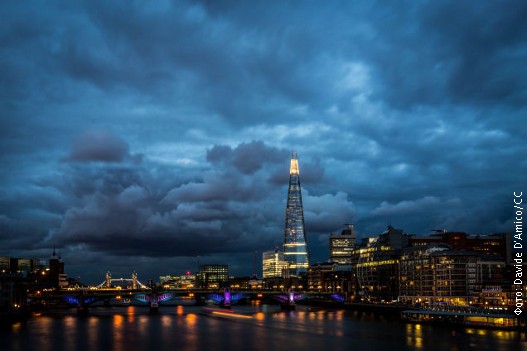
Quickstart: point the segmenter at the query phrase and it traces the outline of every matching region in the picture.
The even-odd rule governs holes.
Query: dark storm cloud
[[[94,168],[87,164],[65,165],[62,183],[54,185],[66,196],[70,197],[74,206],[66,210],[60,225],[46,241],[64,247],[82,244],[91,250],[100,251],[119,256],[131,256],[138,255],[147,257],[186,256],[204,255],[220,252],[236,252],[246,247],[259,247],[263,242],[272,245],[273,240],[264,239],[257,233],[247,236],[243,233],[250,231],[254,223],[260,223],[262,232],[275,215],[275,208],[271,206],[265,211],[257,204],[245,203],[254,200],[254,195],[271,189],[250,190],[259,182],[235,167],[227,167],[223,175],[212,171],[203,174],[203,179],[197,183],[193,181],[176,185],[165,194],[155,190],[157,179],[148,178],[148,170],[139,164],[126,164],[119,166],[111,163]],[[240,144],[235,150],[244,149],[248,144]],[[264,144],[258,143],[263,151],[269,147]]]
[[[100,262],[101,275],[113,266],[126,273],[128,266],[157,267],[166,273],[174,266],[195,265],[193,256],[200,255],[203,262],[222,263],[229,258],[237,268],[253,264],[251,252],[272,249],[282,241],[290,153],[299,152],[308,240],[315,261],[327,259],[327,235],[353,220],[360,236],[379,234],[388,223],[419,235],[438,228],[483,233],[512,230],[509,195],[525,186],[526,160],[525,127],[527,6],[521,2],[385,2],[271,3],[263,0],[237,4],[221,1],[112,2],[92,1],[83,4],[2,2],[0,10],[5,15],[0,24],[0,181],[0,254],[40,255],[55,244],[61,247],[74,268],[85,272],[92,262]]]
[[[527,32],[524,18],[527,13],[525,4],[515,1],[500,3],[487,2],[476,6],[468,2],[444,1],[424,4],[409,1],[400,11],[400,4],[378,3],[372,6],[370,22],[365,23],[369,34],[357,37],[359,47],[370,46],[363,53],[375,75],[377,90],[384,95],[379,97],[394,106],[408,108],[415,105],[457,102],[464,103],[482,103],[488,105],[493,103],[519,104],[525,92],[525,84],[517,77],[527,74],[522,58]]]
[[[475,8],[468,3],[453,2],[440,4],[436,7],[424,9],[422,24],[423,28],[433,34],[433,42],[438,49],[436,57],[442,57],[446,62],[446,56],[451,58],[446,63],[452,67],[451,76],[447,84],[452,99],[473,101],[486,104],[494,102],[513,104],[522,103],[525,92],[525,85],[518,80],[518,76],[526,76],[527,70],[521,58],[527,36],[527,25],[524,20],[527,13],[527,7],[520,2],[512,1],[502,4],[489,2]],[[449,25],[444,25],[447,20]]]
[[[211,149],[207,151],[207,160],[213,163],[221,162],[227,165],[231,165],[244,174],[252,174],[262,168],[265,163],[277,164],[278,163],[283,163],[284,159],[287,159],[288,153],[287,151],[267,146],[261,141],[253,141],[249,143],[242,143],[233,149],[224,145],[216,145]]]
[[[111,132],[104,130],[90,130],[84,132],[73,140],[71,154],[64,160],[71,161],[90,162],[90,161],[113,162],[120,162],[131,157],[128,144]]]

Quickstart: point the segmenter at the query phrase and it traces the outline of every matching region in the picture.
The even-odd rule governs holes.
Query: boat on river
[[[497,329],[517,329],[525,327],[525,321],[523,321],[515,315],[507,311],[499,310],[490,310],[478,308],[466,307],[431,307],[429,308],[402,310],[401,317],[403,321],[414,323],[445,325],[461,325],[469,327],[475,327]]]

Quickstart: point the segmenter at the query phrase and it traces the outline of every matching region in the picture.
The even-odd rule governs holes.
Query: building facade
[[[462,232],[449,232],[445,230],[438,230],[435,234],[424,236],[412,236],[409,241],[409,246],[425,246],[431,243],[443,243],[448,245],[454,250],[464,250],[477,252],[488,255],[495,255],[506,259],[507,264],[511,264],[512,260],[512,254],[511,250],[512,246],[511,239],[511,235],[502,233],[487,235],[472,235]]]
[[[399,272],[399,300],[404,303],[417,304],[425,304],[472,305],[488,305],[490,300],[492,305],[497,306],[507,305],[509,302],[507,297],[508,283],[506,276],[506,264],[503,258],[484,254],[475,251],[453,250],[446,243],[432,243],[425,246],[415,246],[404,249],[400,259]]]
[[[216,289],[223,288],[229,280],[228,265],[222,264],[212,264],[208,265],[200,265],[199,271],[196,275],[196,284],[198,288],[209,289]]]
[[[346,301],[349,300],[353,292],[354,287],[353,282],[353,272],[350,265],[343,265],[332,262],[325,262],[311,265],[308,270],[307,277],[307,282],[309,291],[324,292],[336,293],[344,295]]]
[[[263,252],[262,257],[262,264],[263,278],[287,277],[288,273],[289,263],[285,260],[284,253],[278,250],[273,251],[269,251]]]
[[[306,238],[305,233],[303,205],[302,200],[298,159],[297,153],[293,153],[290,164],[290,175],[285,219],[284,242],[284,252],[285,258],[289,263],[289,273],[293,276],[305,275],[309,266],[309,262]]]
[[[185,275],[173,276],[168,275],[159,277],[160,282],[165,289],[192,289],[195,287],[196,279],[195,275],[188,272]]]
[[[331,234],[329,238],[330,254],[329,261],[341,264],[351,264],[352,260],[353,252],[355,248],[355,242],[356,238],[354,226],[349,224],[340,234]]]
[[[402,248],[408,245],[409,236],[401,231],[390,226],[378,238],[369,238],[366,245],[355,250],[353,259],[356,272],[359,301],[384,302],[389,302],[397,299],[399,294],[399,260]]]
[[[27,303],[28,279],[17,273],[4,273],[0,272],[0,318],[6,315],[21,313],[27,309]]]

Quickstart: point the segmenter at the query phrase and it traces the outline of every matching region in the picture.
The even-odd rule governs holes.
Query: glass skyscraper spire
[[[297,154],[293,152],[290,165],[290,174],[287,203],[285,219],[284,242],[284,252],[285,258],[289,263],[289,273],[292,275],[298,275],[306,273],[309,265],[307,246],[305,235],[303,206],[302,201],[300,181],[300,175]]]

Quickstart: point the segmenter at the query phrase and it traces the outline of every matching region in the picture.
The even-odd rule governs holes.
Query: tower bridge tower
[[[109,289],[112,285],[111,280],[112,280],[110,271],[107,271],[105,279],[105,287]]]

